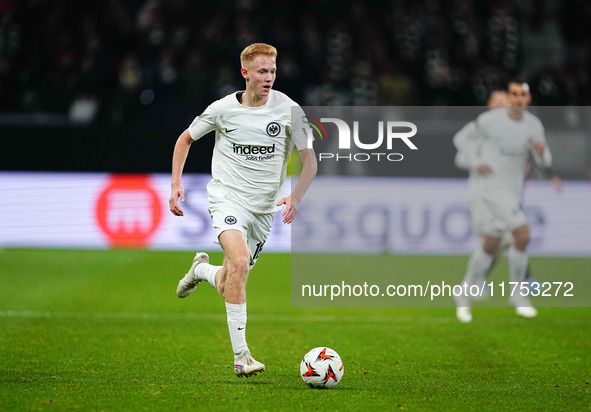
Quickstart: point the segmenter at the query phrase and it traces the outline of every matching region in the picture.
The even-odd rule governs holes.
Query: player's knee
[[[530,241],[530,238],[529,233],[525,233],[521,235],[516,237],[515,238],[515,248],[519,250],[525,250],[525,249],[528,245]]]
[[[237,256],[239,257],[234,257],[228,260],[229,267],[230,271],[229,272],[234,276],[238,278],[246,278],[248,274],[250,261],[248,257],[244,256]]]
[[[525,225],[516,229],[513,233],[514,241],[514,245],[516,249],[521,250],[525,250],[530,241],[530,235],[528,227]]]
[[[492,256],[496,256],[499,252],[500,243],[500,239],[495,238],[491,236],[486,236],[482,246],[483,250],[488,254]]]
[[[483,245],[483,250],[489,255],[495,257],[499,254],[499,249],[498,245],[485,245],[484,247]]]

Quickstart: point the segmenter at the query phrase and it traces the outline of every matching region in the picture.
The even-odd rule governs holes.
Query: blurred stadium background
[[[590,104],[591,4],[584,0],[499,0],[339,1],[335,0],[295,1],[242,0],[226,2],[198,2],[186,0],[28,1],[0,0],[0,129],[3,139],[0,161],[3,170],[54,170],[128,172],[168,172],[172,141],[211,101],[243,87],[238,56],[244,45],[263,40],[279,48],[277,87],[302,105],[447,105],[462,106],[484,105],[491,90],[503,87],[507,78],[518,75],[529,80],[535,105],[582,106]],[[188,172],[209,172],[209,146],[204,146],[187,165]],[[587,179],[591,146],[586,140],[583,152],[587,159],[584,167],[555,171],[563,176]],[[436,173],[448,176],[461,176],[449,161]]]

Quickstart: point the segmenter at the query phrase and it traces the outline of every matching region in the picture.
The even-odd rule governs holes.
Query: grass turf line
[[[453,308],[291,308],[290,303],[289,255],[264,253],[251,275],[248,288],[249,305],[248,340],[255,357],[266,364],[266,374],[240,380],[233,376],[231,351],[222,300],[208,284],[202,284],[195,295],[179,300],[175,295],[176,283],[189,266],[193,255],[187,252],[24,250],[0,251],[0,403],[2,410],[186,410],[200,408],[212,410],[338,410],[397,409],[406,410],[589,410],[591,367],[591,311],[586,308],[541,308],[538,319],[518,319],[510,308],[474,308],[475,322],[465,325],[455,321]],[[298,376],[299,362],[306,351],[322,344],[337,350],[346,362],[343,381],[332,391],[309,390]],[[442,267],[463,272],[465,257],[405,257],[379,256],[388,265],[394,257],[397,263],[428,272]],[[589,259],[532,259],[538,273],[560,267],[562,271],[580,270],[580,265],[589,265]],[[212,262],[220,262],[220,254],[212,254]]]

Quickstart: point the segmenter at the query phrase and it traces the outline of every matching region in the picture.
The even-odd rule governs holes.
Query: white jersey
[[[537,155],[531,146],[531,142],[546,142],[543,126],[539,119],[531,113],[524,111],[522,120],[515,120],[510,117],[506,107],[501,107],[481,114],[477,119],[467,125],[454,136],[454,143],[458,149],[456,164],[470,170],[469,185],[471,196],[501,192],[505,192],[519,202],[522,196],[524,177],[524,168],[530,154],[538,165],[545,168],[551,166],[552,157],[547,144],[542,156]],[[484,175],[477,172],[476,167],[487,163],[491,168],[493,172]]]
[[[193,140],[197,140],[209,132],[215,129],[215,142],[212,161],[212,179],[208,185],[209,198],[224,198],[233,201],[253,213],[275,213],[279,208],[275,205],[281,198],[288,160],[294,145],[299,151],[307,148],[308,136],[312,136],[300,106],[284,94],[271,89],[266,105],[251,108],[241,104],[238,99],[241,92],[234,93],[214,102],[199,116],[195,118],[188,130]],[[296,114],[292,117],[292,107]]]

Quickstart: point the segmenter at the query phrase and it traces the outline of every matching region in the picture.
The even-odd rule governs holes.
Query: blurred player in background
[[[547,168],[551,165],[551,155],[545,140],[543,127],[539,119],[525,110],[531,101],[528,83],[520,81],[512,81],[508,83],[507,102],[503,101],[502,96],[494,93],[488,103],[494,108],[468,124],[454,136],[454,143],[458,149],[456,165],[469,170],[470,211],[473,231],[482,236],[482,242],[474,250],[468,264],[468,268],[462,284],[482,286],[487,274],[499,253],[502,238],[509,232],[513,237],[508,253],[510,281],[525,282],[528,265],[526,249],[529,242],[529,228],[520,204],[523,190],[524,172],[530,153],[537,165]],[[526,317],[534,317],[538,314],[526,296],[510,296],[510,304],[514,306],[518,315]],[[455,297],[458,319],[463,322],[472,321],[470,295]],[[508,107],[493,107],[497,105],[504,106],[508,102]]]
[[[466,152],[469,151],[468,146],[475,143],[468,138],[470,132],[476,128],[475,122],[470,122],[459,132],[454,137],[454,144],[457,150],[455,161],[456,166],[461,169],[466,170],[470,173],[477,173],[476,170],[471,170]],[[501,250],[506,250],[509,246],[513,244],[513,237],[511,231],[508,231],[503,234],[500,247],[496,252],[490,267],[486,273],[485,278],[476,282],[481,285],[488,276],[497,262],[500,256]],[[510,105],[506,91],[502,90],[495,90],[490,95],[487,104],[487,108],[492,109],[499,107],[506,107]],[[546,168],[537,168],[541,175],[547,179],[551,175],[550,180],[559,193],[562,189],[563,184],[561,178],[551,172],[551,167]],[[533,167],[529,161],[525,166],[525,175],[528,179],[533,173]],[[531,274],[531,268],[529,264],[526,270],[526,279],[529,282],[535,281]],[[475,232],[482,238],[485,234]],[[489,291],[485,291],[485,296],[490,295]],[[472,230],[478,230],[475,226]]]
[[[177,295],[182,298],[192,293],[203,279],[211,284],[225,300],[228,326],[234,355],[234,369],[237,376],[249,376],[265,371],[265,366],[252,357],[246,341],[245,329],[247,320],[246,301],[246,286],[248,275],[255,263],[271,230],[273,220],[279,207],[285,205],[282,215],[284,223],[290,224],[297,214],[298,206],[316,173],[316,158],[312,148],[308,147],[309,130],[300,107],[286,95],[272,89],[276,76],[276,49],[268,44],[256,43],[245,48],[241,54],[241,73],[246,83],[246,89],[227,96],[211,104],[177,139],[173,156],[170,210],[175,216],[184,216],[178,200],[185,201],[181,180],[182,172],[191,144],[209,132],[215,129],[215,143],[212,161],[212,179],[207,185],[210,213],[219,243],[223,248],[225,256],[222,267],[211,265],[207,253],[197,253],[188,272],[180,281],[177,288]],[[298,183],[288,197],[282,197],[287,164],[295,144],[302,161],[302,169]],[[292,118],[292,108],[296,114]]]

